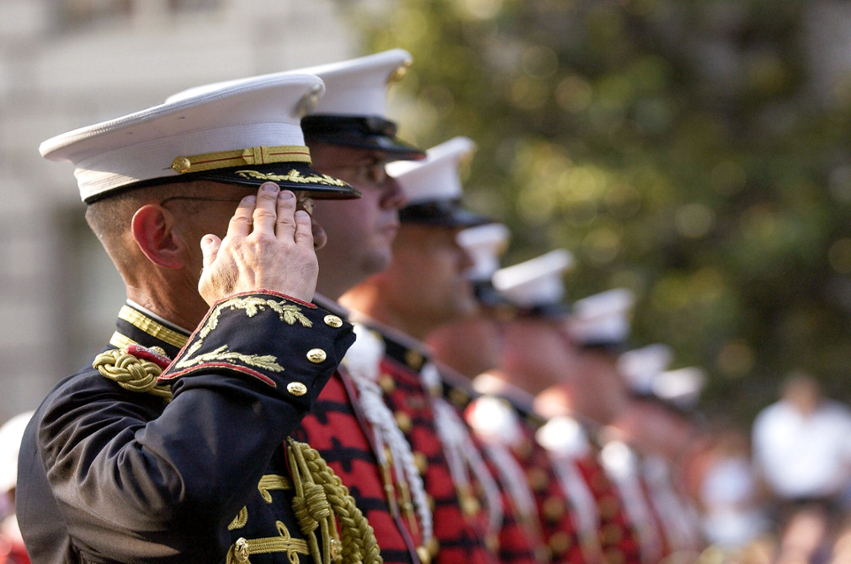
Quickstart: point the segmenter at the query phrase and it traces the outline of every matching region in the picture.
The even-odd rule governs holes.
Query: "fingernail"
[[[286,190],[281,192],[280,197],[283,199],[290,199],[294,198],[294,194],[290,191]]]
[[[201,242],[203,246],[208,246],[212,244],[212,237],[209,235],[207,235],[203,237]]]
[[[255,201],[255,196],[246,196],[243,200],[247,203],[254,203]]]
[[[306,211],[302,210],[298,210],[297,212],[296,210],[296,216],[303,218],[307,218],[310,216],[309,215]]]
[[[276,185],[272,183],[267,183],[262,186],[262,188],[264,191],[273,193],[278,191],[279,187]]]

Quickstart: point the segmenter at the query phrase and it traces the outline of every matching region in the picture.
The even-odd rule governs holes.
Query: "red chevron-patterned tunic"
[[[433,509],[435,538],[439,545],[434,561],[445,564],[460,562],[475,564],[497,563],[496,550],[497,539],[489,532],[488,520],[482,500],[474,491],[459,491],[454,482],[437,428],[436,415],[432,405],[432,397],[423,382],[420,373],[427,360],[423,353],[383,334],[386,354],[380,365],[382,374],[379,382],[384,392],[385,403],[393,411],[397,422],[411,446]]]
[[[622,499],[599,461],[599,448],[592,443],[591,452],[575,461],[577,467],[596,503],[599,519],[599,539],[604,558],[607,564],[642,564],[640,543],[637,533],[631,524]]]
[[[569,497],[558,480],[548,452],[535,441],[535,433],[541,422],[527,411],[522,411],[506,400],[492,396],[486,396],[475,399],[466,410],[471,425],[486,444],[492,444],[498,434],[502,439],[513,437],[503,444],[508,447],[512,457],[520,466],[530,489],[537,519],[540,543],[537,553],[539,559],[549,558],[553,562],[584,564],[590,562],[582,548],[590,539],[582,539],[578,530],[576,516]],[[504,470],[506,466],[498,457],[498,452],[490,449],[494,465],[502,469],[504,481],[512,481],[510,476]],[[515,490],[512,501],[516,506],[522,496],[516,485],[505,489]],[[495,420],[501,420],[506,427],[500,431],[501,425]],[[527,516],[524,528],[529,529]],[[492,434],[486,432],[489,427]]]
[[[385,490],[381,467],[365,430],[369,427],[359,414],[356,404],[356,395],[351,383],[343,370],[338,370],[323,389],[309,414],[303,419],[301,427],[292,435],[295,439],[307,442],[316,449],[345,485],[372,526],[385,563],[400,563],[411,564],[420,561],[415,553],[420,541],[416,532],[400,519],[395,500],[390,500]]]

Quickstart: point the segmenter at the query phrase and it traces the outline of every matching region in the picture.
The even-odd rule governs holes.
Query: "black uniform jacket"
[[[17,497],[18,518],[33,563],[88,562],[238,562],[232,547],[238,540],[251,549],[250,563],[311,561],[291,507],[292,490],[283,442],[299,424],[354,339],[351,325],[315,306],[273,292],[232,296],[216,304],[190,338],[134,307],[123,307],[108,351],[122,348],[138,357],[157,360],[156,353],[134,346],[159,347],[174,361],[158,359],[166,368],[156,381],[156,389],[171,391],[171,400],[148,392],[128,390],[122,366],[106,366],[104,373],[89,366],[57,384],[37,410],[25,434],[20,455]]]

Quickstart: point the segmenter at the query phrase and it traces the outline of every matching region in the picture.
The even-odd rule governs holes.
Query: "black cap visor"
[[[401,140],[396,137],[397,125],[393,122],[377,116],[341,116],[320,114],[307,116],[302,119],[301,125],[307,144],[315,142],[380,151],[387,155],[387,161],[400,160],[420,160],[425,158],[425,152]]]
[[[281,162],[256,165],[244,165],[207,171],[193,172],[147,180],[125,185],[109,191],[97,194],[85,200],[86,205],[134,189],[152,186],[205,180],[227,184],[256,188],[266,182],[274,182],[284,189],[306,192],[314,199],[360,199],[361,193],[343,181],[316,171],[303,162]]]
[[[399,218],[401,223],[464,228],[479,226],[495,222],[490,218],[476,214],[462,207],[461,200],[439,200],[437,201],[416,203],[402,208],[399,212]]]

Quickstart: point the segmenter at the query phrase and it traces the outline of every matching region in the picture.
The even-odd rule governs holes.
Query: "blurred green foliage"
[[[356,3],[352,13],[366,35],[370,51],[401,47],[413,53],[415,64],[397,89],[411,102],[402,119],[401,135],[427,147],[459,134],[473,138],[479,146],[467,183],[469,204],[502,219],[515,235],[505,263],[513,263],[561,246],[574,252],[579,266],[566,278],[572,299],[618,286],[630,287],[639,296],[634,323],[635,345],[664,341],[676,349],[675,366],[701,365],[711,376],[701,407],[709,413],[744,423],[776,396],[778,382],[791,368],[802,367],[821,379],[832,396],[851,400],[851,232],[850,89],[814,93],[808,78],[805,17],[807,2],[782,0],[699,1],[653,0],[396,0],[389,11]]]

